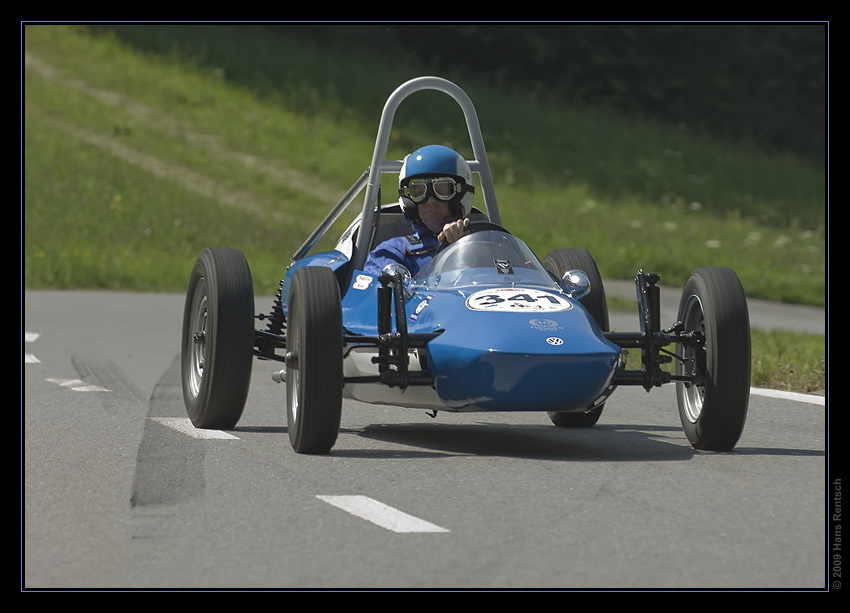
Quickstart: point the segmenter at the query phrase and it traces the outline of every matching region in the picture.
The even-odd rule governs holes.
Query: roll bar
[[[384,106],[379,126],[371,164],[363,174],[292,258],[293,262],[305,256],[362,189],[365,183],[366,190],[360,224],[361,228],[371,228],[380,191],[381,178],[384,173],[397,173],[401,171],[402,160],[386,160],[388,145],[396,112],[402,101],[414,93],[426,90],[440,91],[454,99],[463,112],[466,122],[474,159],[467,161],[473,173],[478,174],[487,215],[492,223],[501,224],[492,178],[475,107],[466,93],[454,83],[443,78],[434,76],[423,76],[405,82],[389,96]],[[361,270],[368,255],[370,232],[358,232],[357,246],[352,255],[352,267]]]

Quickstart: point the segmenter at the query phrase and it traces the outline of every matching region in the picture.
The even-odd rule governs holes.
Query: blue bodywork
[[[404,283],[406,329],[410,334],[439,333],[423,351],[435,391],[446,410],[521,411],[586,411],[606,391],[618,366],[621,348],[605,338],[596,322],[578,300],[566,296],[524,242],[506,232],[490,231],[474,233],[443,249],[420,274]],[[349,271],[347,258],[339,250],[307,257],[289,270],[284,285],[284,306],[289,279],[298,266],[326,266],[336,271],[341,284],[343,323],[347,337],[374,338],[378,333],[378,278],[358,270]],[[397,330],[396,312],[392,312],[392,330]]]

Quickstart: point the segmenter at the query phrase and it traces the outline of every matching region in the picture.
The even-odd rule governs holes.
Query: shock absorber
[[[284,329],[286,325],[286,318],[283,311],[282,304],[282,291],[284,280],[280,280],[278,291],[273,302],[271,313],[268,315],[261,315],[259,319],[268,319],[266,333],[256,334],[256,341],[260,356],[266,359],[276,359],[275,352],[276,348],[281,347],[285,347],[285,342]],[[285,377],[286,369],[284,368],[272,374],[272,379],[276,382],[281,383],[285,382]]]
[[[284,280],[280,280],[279,287],[273,303],[272,310],[268,317],[267,330],[270,333],[278,336],[282,335],[285,326],[286,320],[283,310],[282,303],[282,291]]]

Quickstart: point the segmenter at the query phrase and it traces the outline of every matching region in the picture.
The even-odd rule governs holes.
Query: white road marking
[[[351,496],[323,496],[319,495],[318,498],[349,513],[397,533],[450,532],[448,530],[407,514],[368,497],[355,495]]]
[[[38,339],[39,333],[25,332],[24,337],[25,342],[29,343],[34,342]],[[39,361],[34,354],[25,354],[24,359],[24,363],[40,363],[40,359]]]
[[[825,406],[825,396],[820,396],[816,395],[774,390],[755,388],[751,388],[751,394],[768,397],[784,399]]]
[[[225,432],[218,430],[210,430],[195,428],[190,419],[186,418],[151,418],[155,421],[189,436],[201,439],[239,439],[237,437]]]
[[[71,380],[55,379],[48,378],[47,381],[78,392],[108,392],[111,390],[93,385],[89,385],[78,379]]]

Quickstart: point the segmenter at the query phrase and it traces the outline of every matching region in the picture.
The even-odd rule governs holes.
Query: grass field
[[[194,260],[204,246],[230,246],[246,252],[259,294],[272,295],[294,251],[369,164],[382,103],[398,84],[428,69],[317,46],[307,39],[279,39],[257,26],[148,26],[90,27],[32,24],[24,28],[23,285],[34,288],[93,288],[183,293]],[[823,168],[788,154],[769,154],[750,144],[725,142],[675,126],[631,120],[603,110],[568,108],[529,94],[499,92],[479,83],[459,83],[476,103],[493,172],[504,224],[541,254],[563,246],[588,247],[606,278],[631,279],[638,268],[660,273],[664,285],[681,285],[697,265],[725,265],[735,268],[751,298],[826,306],[826,174]],[[754,385],[806,391],[825,388],[825,339],[821,337],[754,337]],[[389,154],[398,158],[422,144],[439,141],[471,155],[457,107],[440,94],[425,94],[400,108]]]

